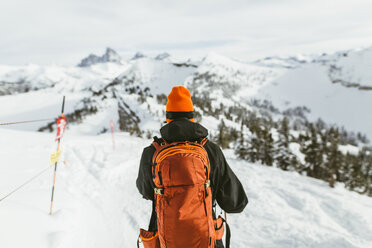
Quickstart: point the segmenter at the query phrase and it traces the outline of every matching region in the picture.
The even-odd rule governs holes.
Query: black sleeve
[[[212,142],[208,141],[205,147],[208,153],[211,165],[211,180],[212,190],[215,198],[219,206],[225,211],[229,213],[239,213],[243,211],[245,207],[248,203],[248,199],[246,195],[245,191],[241,183],[237,177],[228,164],[225,158],[221,149],[217,145]]]
[[[155,151],[155,149],[152,145],[148,147],[144,148],[141,158],[140,163],[138,176],[136,182],[136,184],[137,188],[144,198],[148,200],[154,200],[154,188],[155,186],[152,179],[152,157]]]

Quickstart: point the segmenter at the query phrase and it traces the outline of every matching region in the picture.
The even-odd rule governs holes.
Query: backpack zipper
[[[204,195],[203,200],[204,205],[205,215],[208,216],[207,212],[206,203],[205,201],[206,197],[205,195],[206,191],[204,191]]]
[[[169,148],[171,148],[178,145],[182,144],[186,145],[187,143],[185,142],[178,142],[176,143],[172,143],[161,149],[159,151],[155,159],[156,161],[156,159],[160,153]],[[200,145],[192,143],[188,143],[190,145],[201,148],[203,149],[204,147]]]
[[[163,183],[161,175],[161,171],[158,171],[158,175],[160,183],[160,185],[163,185]]]
[[[170,151],[172,150],[164,152],[159,152],[156,157],[155,160],[156,161],[160,155],[162,157],[164,156],[173,151]],[[196,153],[202,156],[203,156],[205,155],[201,152],[193,149],[191,151],[194,153]],[[209,162],[208,160],[208,156],[207,159],[205,162],[207,163]],[[177,149],[180,150],[182,149]]]

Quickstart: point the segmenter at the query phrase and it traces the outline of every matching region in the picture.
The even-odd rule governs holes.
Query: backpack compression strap
[[[155,159],[157,155],[160,151],[161,149],[174,143],[176,143],[177,142],[170,143],[170,144],[162,138],[159,138],[156,136],[153,137],[154,141],[152,143],[156,151],[155,152],[153,155],[153,159],[152,160],[153,164],[155,163]],[[204,146],[208,140],[208,138],[204,137],[199,143],[200,145],[204,147]],[[186,142],[188,142],[187,140]]]
[[[222,223],[225,223],[226,228],[225,241],[225,248],[230,248],[230,244],[231,234],[230,228],[227,222],[226,211],[225,214],[225,218],[224,218],[220,216],[218,216],[222,219]]]
[[[159,138],[156,136],[153,137],[154,141],[152,142],[152,146],[153,145],[155,149],[155,154],[154,152],[153,157],[152,161],[154,167],[155,162],[155,158],[162,148],[169,145],[163,138]]]
[[[205,137],[206,138],[202,138],[204,139],[199,143],[203,146],[204,146],[208,140],[209,139]]]
[[[230,244],[231,234],[230,228],[227,222],[226,223],[226,240],[225,242],[226,248],[230,248]]]
[[[225,242],[226,248],[230,248],[230,244],[231,234],[230,228],[226,220],[227,219],[226,216],[226,211],[225,214],[225,219],[224,221],[226,225],[226,231]]]

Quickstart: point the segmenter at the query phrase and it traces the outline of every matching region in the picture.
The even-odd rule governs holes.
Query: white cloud
[[[312,53],[372,45],[372,14],[372,2],[361,0],[296,1],[290,0],[279,1],[267,0],[237,0],[233,1],[221,0],[186,1],[168,0],[159,1],[141,0],[134,1],[112,0],[58,0],[2,0],[0,4],[0,34],[0,64],[55,63],[74,64],[91,52],[100,54],[106,46],[111,46],[125,56],[130,56],[138,50],[151,54],[167,51],[179,56],[202,56],[211,50],[242,60],[250,60],[269,55],[285,55],[297,53]]]

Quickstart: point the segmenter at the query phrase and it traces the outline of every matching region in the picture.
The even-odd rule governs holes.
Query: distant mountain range
[[[247,109],[253,109],[252,100],[269,101],[277,110],[284,111],[289,108],[304,106],[309,110],[307,116],[311,121],[321,118],[330,123],[335,123],[353,131],[360,131],[372,138],[372,117],[370,107],[372,103],[372,71],[369,66],[372,62],[372,49],[342,51],[332,54],[325,54],[318,56],[300,56],[284,58],[270,57],[250,63],[246,63],[230,59],[214,53],[208,54],[203,60],[191,62],[189,59],[173,61],[171,54],[163,53],[153,58],[138,52],[129,60],[124,60],[114,49],[108,48],[102,56],[92,54],[81,60],[77,67],[27,65],[29,66],[0,66],[0,95],[7,95],[7,98],[0,98],[0,104],[10,97],[20,107],[26,94],[40,97],[50,94],[67,95],[67,99],[74,99],[70,109],[70,114],[81,111],[84,105],[91,104],[95,115],[104,115],[119,122],[124,118],[134,118],[131,126],[123,129],[132,129],[135,123],[141,130],[155,131],[160,126],[151,124],[164,120],[164,101],[156,101],[169,93],[172,86],[183,85],[189,87],[195,97],[203,97],[211,102],[210,113],[205,113],[197,106],[203,116],[207,126],[213,130],[217,128],[219,116],[213,116],[213,111],[222,105],[226,107],[241,106]],[[19,117],[17,108],[10,113],[3,111],[2,118]],[[99,133],[106,127],[106,123],[98,124],[89,131]],[[88,117],[81,116],[81,122],[86,121]],[[211,122],[210,118],[217,120]],[[23,113],[22,108],[18,110]],[[235,125],[232,120],[231,125]]]

